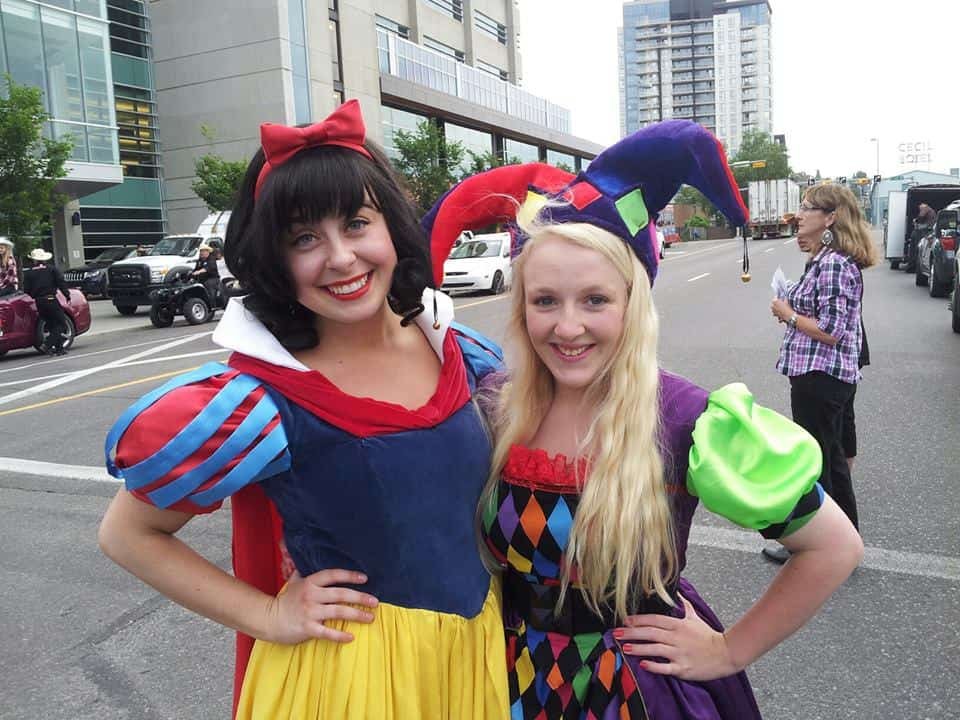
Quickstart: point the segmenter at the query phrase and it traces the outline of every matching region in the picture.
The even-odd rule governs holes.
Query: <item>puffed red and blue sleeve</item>
[[[157,507],[196,514],[217,510],[223,500],[249,484],[271,477],[289,469],[290,459],[287,440],[278,407],[260,380],[218,363],[209,363],[201,368],[177,377],[143,397],[123,414],[108,433],[105,449],[107,470],[114,476],[123,480],[128,491],[140,499]]]

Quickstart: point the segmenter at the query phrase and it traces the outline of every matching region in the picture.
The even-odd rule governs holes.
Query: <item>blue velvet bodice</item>
[[[369,437],[356,437],[322,420],[271,390],[287,434],[292,462],[290,469],[261,483],[283,518],[286,548],[302,577],[323,569],[345,569],[365,572],[369,582],[357,588],[372,594],[381,602],[473,617],[481,610],[491,580],[481,561],[475,531],[475,509],[489,470],[491,448],[475,404],[470,402],[435,427]]]

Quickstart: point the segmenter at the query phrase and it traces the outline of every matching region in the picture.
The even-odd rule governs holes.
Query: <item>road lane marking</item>
[[[701,274],[694,277],[688,279],[687,282],[693,282],[708,276],[712,273],[706,272]]]
[[[179,335],[172,338],[168,337],[164,337],[156,340],[109,349],[85,353],[78,353],[72,352],[68,356],[52,357],[45,357],[44,359],[26,364],[8,368],[0,369],[0,374],[24,370],[33,367],[64,362],[98,355],[123,351],[140,347],[144,347],[191,336],[191,335]],[[89,336],[89,333],[78,337]]]
[[[795,238],[791,238],[783,243],[784,246],[789,245],[794,243],[795,242]]]
[[[952,581],[960,581],[960,558],[948,556],[900,551],[869,546],[865,548],[864,559],[860,567],[878,571],[909,575],[940,578]],[[708,526],[695,526],[691,528],[690,544],[755,554],[759,562],[759,553],[765,542],[758,534],[738,530]]]
[[[456,306],[455,304],[454,311],[467,308],[492,302],[507,299],[509,296],[509,294],[504,294],[502,295],[462,305]]]
[[[102,371],[113,369],[125,363],[155,354],[163,351],[212,334],[212,331],[187,336],[167,343],[106,364],[77,371],[31,388],[0,397],[0,405],[7,404],[25,398]]]
[[[773,252],[775,248],[766,248],[764,252],[766,253]]]
[[[225,348],[217,348],[211,350],[194,352],[156,358],[150,358],[131,362],[116,366],[118,368],[125,368],[189,358],[214,354],[220,354],[233,352]],[[61,377],[72,373],[66,372],[37,377],[24,379],[0,383],[0,388],[5,387],[20,385],[43,381]]]
[[[85,480],[116,484],[122,482],[110,476],[103,466],[91,466],[69,465],[39,461],[5,457],[0,457],[0,472],[15,474],[40,476],[76,480]]]
[[[110,386],[88,391],[70,396],[60,397],[26,406],[3,411],[0,411],[0,417],[56,404],[72,400],[95,395],[156,380],[167,378],[194,370],[196,367],[182,369]]]

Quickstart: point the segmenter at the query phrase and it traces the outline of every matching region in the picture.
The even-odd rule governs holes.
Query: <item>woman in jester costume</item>
[[[238,631],[235,717],[308,720],[502,719],[509,714],[500,592],[483,563],[474,530],[475,509],[488,474],[491,448],[472,394],[501,362],[497,346],[465,328],[452,326],[452,300],[433,289],[427,242],[382,151],[366,139],[358,104],[351,100],[322,122],[301,129],[268,124],[261,127],[262,150],[252,160],[227,230],[226,261],[247,294],[231,300],[213,340],[233,352],[227,364],[212,364],[178,377],[140,400],[122,416],[107,437],[108,467],[126,481],[101,522],[100,545],[113,560],[181,605]],[[213,511],[230,496],[234,530],[234,577],[206,561],[174,536],[195,514]]]
[[[491,475],[479,507],[480,528],[491,560],[502,568],[508,671],[513,719],[747,720],[761,716],[743,669],[803,625],[858,564],[863,547],[851,524],[820,487],[821,455],[815,440],[791,421],[757,404],[744,384],[732,384],[710,392],[657,366],[658,322],[650,291],[658,266],[655,219],[684,181],[700,189],[739,227],[747,215],[718,141],[703,128],[688,121],[671,121],[645,128],[604,151],[577,177],[540,164],[503,167],[467,179],[447,193],[426,217],[436,267],[463,229],[514,221],[522,248],[515,262],[510,328],[515,365],[490,401],[495,440]],[[683,576],[690,525],[698,502],[735,523],[778,540],[795,553],[763,595],[728,631]]]

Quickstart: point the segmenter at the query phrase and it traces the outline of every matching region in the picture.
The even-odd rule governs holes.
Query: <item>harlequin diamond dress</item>
[[[483,525],[486,544],[504,567],[504,602],[511,709],[513,719],[745,720],[761,717],[745,673],[709,682],[691,682],[643,671],[636,656],[625,655],[611,632],[618,624],[610,611],[600,618],[586,607],[580,592],[571,588],[557,612],[560,570],[579,496],[577,479],[587,467],[582,460],[578,471],[564,456],[550,456],[543,450],[514,445],[508,456],[493,504],[484,510]],[[710,394],[682,378],[663,372],[661,376],[661,415],[666,484],[672,507],[680,569],[684,568],[688,534],[699,498],[711,510],[768,537],[781,537],[804,525],[820,506],[824,494],[818,483],[821,453],[814,439],[786,418],[756,405],[744,385],[730,385]],[[721,631],[721,623],[689,582],[681,578],[669,590],[680,609],[682,595],[708,624]],[[679,617],[683,614],[655,597],[634,599],[630,613],[662,613]]]

